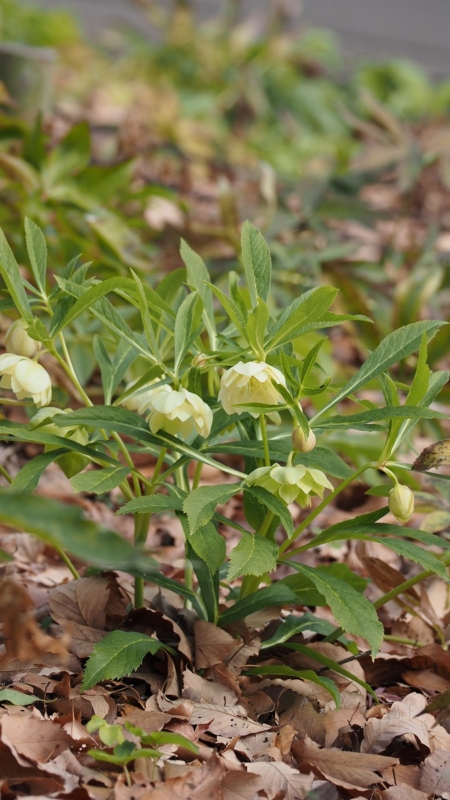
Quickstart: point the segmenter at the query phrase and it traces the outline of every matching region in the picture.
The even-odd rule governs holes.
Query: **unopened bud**
[[[399,521],[403,522],[407,522],[414,512],[414,494],[408,486],[400,484],[398,484],[390,491],[389,498],[389,506],[390,510]]]
[[[301,427],[299,427],[293,430],[292,437],[292,445],[295,450],[305,453],[313,450],[316,444],[316,437],[312,430],[310,430],[307,436]]]
[[[41,343],[31,338],[28,334],[26,330],[28,326],[21,318],[10,325],[5,336],[5,345],[7,352],[29,358],[33,358],[41,347]]]

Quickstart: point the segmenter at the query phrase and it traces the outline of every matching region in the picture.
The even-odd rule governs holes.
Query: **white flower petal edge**
[[[41,343],[31,338],[27,332],[28,325],[20,318],[10,325],[5,335],[5,346],[8,352],[18,355],[22,357],[33,358],[41,348]]]
[[[150,397],[147,408],[150,412],[148,419],[150,430],[154,433],[162,429],[172,434],[187,438],[196,433],[203,437],[209,436],[213,418],[212,410],[199,396],[183,388],[179,390],[174,390],[165,385],[166,392],[155,393]]]
[[[260,403],[268,405],[275,405],[283,402],[283,398],[273,384],[274,382],[286,386],[285,378],[281,371],[274,367],[263,362],[245,362],[240,361],[223,374],[218,398],[227,414],[231,415],[235,413],[242,414],[244,409],[238,407],[239,404],[246,404]],[[260,414],[254,412],[249,412],[256,419]]]

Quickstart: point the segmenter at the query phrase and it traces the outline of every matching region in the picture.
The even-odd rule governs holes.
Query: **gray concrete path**
[[[339,34],[345,51],[349,56],[362,57],[407,57],[418,61],[432,73],[442,76],[450,75],[450,0],[300,0],[293,0],[303,5],[302,22],[329,28]],[[139,30],[145,28],[144,16],[130,0],[23,0],[48,7],[69,9],[79,18],[87,35],[96,37],[105,26],[131,26]],[[222,7],[222,0],[194,0],[200,17],[212,15]],[[265,14],[272,0],[243,0],[244,13]]]

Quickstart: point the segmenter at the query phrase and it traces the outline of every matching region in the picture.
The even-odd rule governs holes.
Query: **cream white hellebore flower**
[[[51,421],[54,415],[65,414],[69,415],[68,424],[70,420],[71,409],[62,410],[56,407],[47,407],[39,409],[34,416],[30,419],[29,424],[31,429],[37,428],[51,434],[66,438],[69,438],[83,445],[87,445],[89,438],[86,429],[80,426],[68,425],[63,427],[59,427]]]
[[[10,325],[5,336],[5,347],[8,352],[24,357],[33,358],[41,347],[41,343],[33,339],[28,335],[27,330],[28,325],[20,318]]]
[[[237,404],[248,404],[259,403],[269,405],[273,405],[284,402],[282,397],[273,384],[274,381],[285,387],[286,383],[284,375],[278,369],[263,362],[245,362],[240,361],[224,373],[221,379],[221,386],[218,396],[227,414],[231,415],[235,413],[242,414],[244,409],[237,407]],[[255,419],[260,413],[250,412]]]
[[[183,388],[177,391],[164,384],[165,392],[154,392],[148,403],[149,414],[148,419],[150,430],[154,433],[161,429],[174,435],[179,435],[183,438],[187,438],[196,433],[203,437],[208,436],[211,429],[213,417],[210,407],[197,395]]]
[[[11,389],[20,400],[30,397],[35,403],[39,407],[50,404],[52,393],[51,379],[49,373],[39,364],[31,359],[14,354],[6,353],[0,356],[0,374],[2,374],[0,385],[2,388]]]
[[[333,491],[333,486],[322,471],[302,465],[282,467],[277,462],[273,465],[256,469],[247,476],[246,483],[251,486],[255,484],[264,488],[288,504],[295,501],[302,507],[311,505],[310,495],[314,494],[322,498],[325,487]]]
[[[142,414],[149,409],[152,397],[156,394],[162,392],[170,393],[173,390],[166,383],[159,386],[153,386],[161,381],[164,376],[160,377],[155,379],[148,384],[127,397],[121,403],[124,407],[131,411],[135,411],[139,414]],[[132,388],[130,384],[127,389]]]

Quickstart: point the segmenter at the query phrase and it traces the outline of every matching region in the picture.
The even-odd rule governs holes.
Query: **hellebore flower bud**
[[[304,453],[311,452],[309,451],[313,450],[316,444],[316,437],[312,430],[309,430],[308,436],[306,436],[302,428],[299,427],[293,430],[292,437],[292,445],[294,450]]]
[[[403,522],[407,522],[414,512],[414,494],[408,486],[400,484],[398,484],[393,488],[391,490],[389,496],[389,506],[390,510],[399,521]]]
[[[10,353],[6,353],[0,356],[0,374],[2,374],[0,385],[2,388],[11,389],[20,400],[31,397],[35,404],[39,407],[50,404],[52,393],[51,379],[49,373],[39,364],[31,359]]]
[[[286,387],[285,376],[276,368],[264,362],[250,362],[244,363],[240,361],[224,373],[221,379],[221,386],[218,396],[227,414],[231,415],[235,413],[242,414],[245,410],[236,406],[245,403],[249,404],[258,403],[269,405],[273,405],[284,402],[282,397],[273,384],[274,382]],[[251,416],[257,418],[259,413],[250,412]]]
[[[8,352],[24,357],[33,358],[41,347],[41,343],[33,339],[27,334],[26,330],[28,326],[21,318],[10,325],[5,336],[5,347]]]

